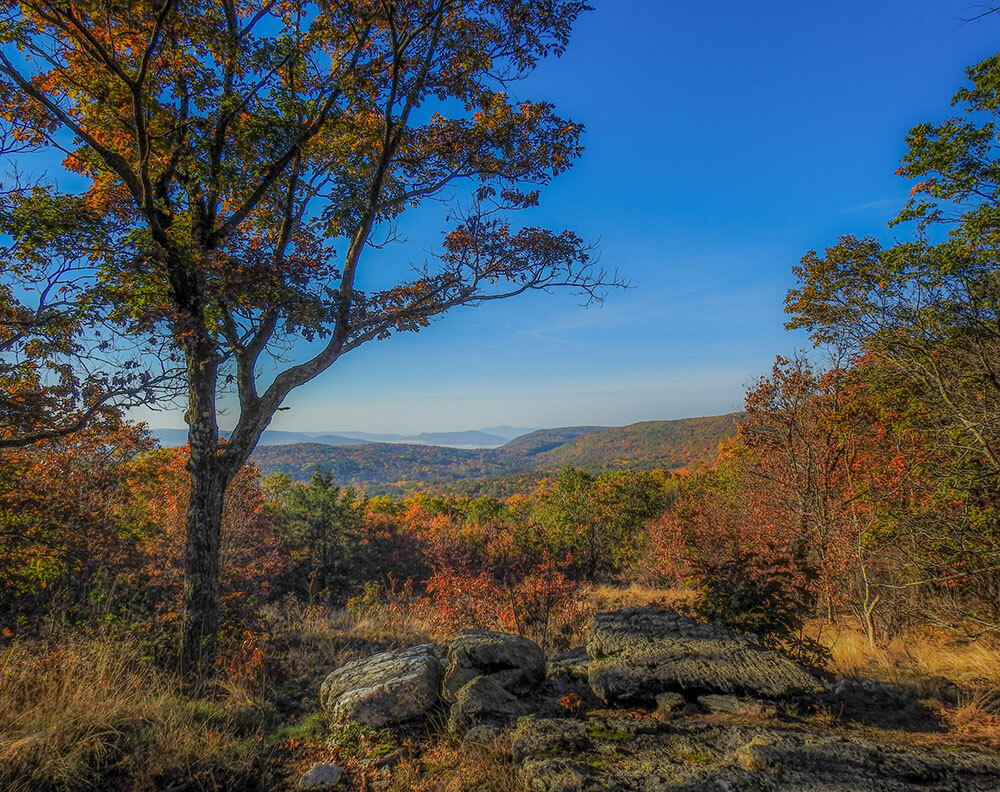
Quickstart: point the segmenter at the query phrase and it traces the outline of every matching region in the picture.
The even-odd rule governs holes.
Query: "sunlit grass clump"
[[[42,642],[16,642],[0,650],[0,788],[8,792],[27,792],[83,788],[137,792],[164,789],[185,781],[207,790],[227,788],[236,779],[245,780],[247,790],[264,784],[261,747],[265,709],[247,702],[247,697],[219,685],[196,696],[181,693],[177,678],[158,669],[137,643],[124,636],[103,633],[94,635],[68,635]]]

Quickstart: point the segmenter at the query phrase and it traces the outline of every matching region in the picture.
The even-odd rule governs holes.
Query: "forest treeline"
[[[403,498],[367,497],[334,484],[329,474],[317,470],[305,484],[280,474],[265,477],[246,466],[232,487],[224,508],[222,597],[227,635],[236,636],[258,627],[257,610],[266,603],[288,600],[333,606],[365,602],[372,608],[393,598],[396,605],[417,608],[449,629],[465,623],[524,628],[540,611],[570,605],[570,596],[580,582],[615,579],[638,566],[647,546],[641,526],[662,512],[677,491],[677,477],[666,471],[618,471],[594,477],[573,467],[540,482],[531,491],[505,499],[417,495]],[[185,449],[154,449],[142,428],[123,424],[110,431],[100,429],[78,433],[71,443],[61,441],[3,453],[1,519],[8,528],[0,557],[0,629],[6,637],[37,632],[54,616],[72,625],[105,621],[137,627],[162,639],[158,649],[168,655],[176,646],[183,567],[184,506],[189,489]]]
[[[466,625],[523,631],[545,642],[552,624],[566,624],[578,586],[594,582],[692,588],[699,592],[695,607],[706,617],[806,650],[800,630],[807,619],[857,618],[873,644],[927,621],[973,635],[1000,629],[1000,539],[995,471],[986,452],[970,453],[971,430],[950,418],[953,403],[986,388],[988,372],[966,364],[949,368],[941,391],[924,392],[902,378],[917,374],[880,361],[879,351],[870,348],[850,365],[819,370],[804,359],[779,359],[748,393],[736,436],[720,444],[716,466],[693,473],[621,470],[595,476],[571,466],[552,476],[516,476],[516,485],[493,496],[366,496],[317,469],[306,483],[244,467],[227,498],[224,516],[222,578],[225,625],[232,636],[255,628],[255,613],[264,603],[293,599],[305,603],[418,612],[445,632]],[[175,647],[183,569],[183,525],[188,486],[185,449],[155,449],[142,427],[122,423],[2,453],[4,544],[0,563],[3,635],[32,633],[55,614],[73,623],[100,620],[139,625],[162,638],[162,652]]]

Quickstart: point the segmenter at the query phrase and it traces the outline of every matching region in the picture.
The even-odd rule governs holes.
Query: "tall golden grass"
[[[262,755],[263,709],[247,705],[246,697],[218,688],[193,696],[182,694],[174,677],[156,668],[138,643],[122,635],[103,633],[94,635],[70,635],[35,643],[16,642],[0,650],[0,788],[8,792],[41,792],[45,790],[92,789],[142,792],[190,783],[203,790],[230,789],[234,779],[247,781],[247,790],[264,783]]]
[[[443,739],[428,745],[420,754],[405,759],[390,771],[385,782],[386,792],[467,792],[471,790],[482,792],[522,792],[526,788],[514,767],[508,738],[500,737],[487,746],[466,748],[454,741]]]
[[[875,647],[870,646],[862,631],[849,625],[823,628],[822,639],[830,651],[830,671],[843,676],[863,676],[900,684],[918,683],[934,678],[947,680],[958,686],[971,689],[989,687],[1000,689],[1000,642],[986,637],[973,641],[955,637],[940,631],[913,631],[905,633]]]

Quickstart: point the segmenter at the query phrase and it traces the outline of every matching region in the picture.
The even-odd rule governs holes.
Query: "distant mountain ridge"
[[[422,433],[417,435],[375,434],[360,432],[294,432],[274,430],[264,430],[258,446],[273,446],[305,443],[332,446],[349,446],[376,443],[406,444],[472,448],[496,448],[508,442],[511,438],[498,434],[492,434],[482,430],[450,432]],[[187,442],[187,429],[152,429],[151,434],[160,445],[166,447],[184,446]],[[229,432],[219,432],[224,437],[228,437]],[[513,429],[513,427],[498,427],[504,429]]]
[[[585,426],[538,430],[516,438],[497,448],[470,449],[390,443],[332,446],[312,442],[289,445],[258,447],[252,458],[265,474],[279,471],[299,480],[306,479],[316,467],[331,473],[338,484],[359,486],[373,493],[394,484],[456,481],[539,471],[552,471],[571,465],[595,473],[616,469],[650,469],[660,467],[673,470],[709,467],[717,461],[719,444],[736,433],[737,414],[664,421],[649,421],[622,427]]]
[[[540,427],[517,427],[506,425],[486,427],[480,429],[479,431],[489,434],[498,436],[510,440],[532,432],[537,431]]]
[[[490,433],[485,430],[469,430],[452,432],[425,432],[415,435],[385,434],[377,434],[361,432],[338,432],[334,434],[348,438],[353,438],[369,442],[402,443],[420,445],[463,446],[484,448],[501,446],[512,438]]]
[[[272,430],[264,430],[258,446],[274,446],[304,443],[317,443],[329,446],[339,446],[362,445],[373,441],[328,433],[307,433]],[[176,447],[186,445],[188,440],[187,429],[151,429],[151,436],[163,447]],[[223,430],[220,435],[227,439],[230,433]]]

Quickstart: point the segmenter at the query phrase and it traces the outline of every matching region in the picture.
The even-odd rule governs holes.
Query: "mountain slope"
[[[572,466],[592,471],[617,468],[642,468],[693,469],[715,463],[719,443],[735,434],[737,415],[729,415],[704,417],[667,421],[648,421],[582,435],[537,455],[535,459],[539,467],[558,468]]]
[[[581,436],[603,431],[609,427],[593,426],[578,426],[552,429],[541,429],[518,437],[503,445],[500,451],[513,455],[534,456],[563,445],[569,441]]]

